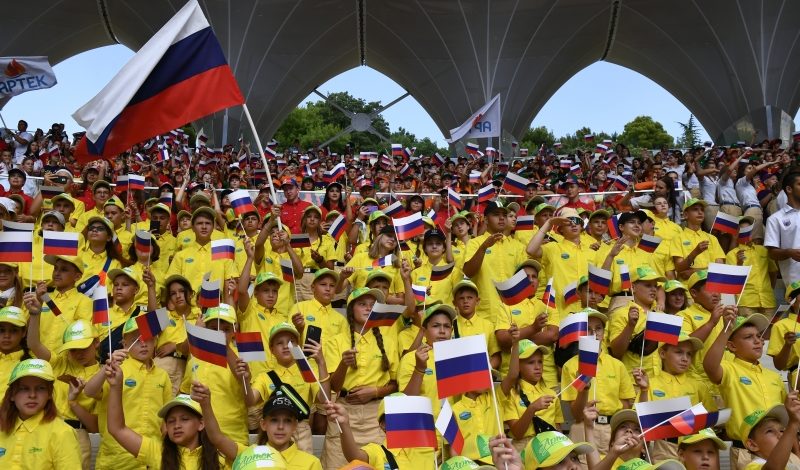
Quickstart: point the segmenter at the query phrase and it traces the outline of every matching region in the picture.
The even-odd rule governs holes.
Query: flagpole
[[[498,429],[498,434],[503,435],[504,428],[499,414],[497,397],[494,385],[494,381],[491,372],[491,364],[487,349],[485,355],[487,362],[487,372],[490,378],[490,388],[492,396],[493,402],[494,413],[497,421]],[[509,463],[505,462],[505,470],[508,470],[508,464]]]
[[[276,193],[268,164],[259,136],[246,103],[242,103],[243,110],[255,139],[267,176],[273,204],[277,204],[278,202]],[[282,230],[283,228],[280,217],[277,217],[278,227]]]
[[[738,309],[738,305],[743,295],[744,288],[745,288],[749,279],[749,276],[752,270],[752,268],[748,270],[748,273],[745,279],[745,284],[742,288],[742,289],[741,293],[737,296],[737,299],[735,305]]]
[[[647,446],[647,443],[644,431],[640,436],[644,445],[644,447],[647,459],[649,463],[652,463],[652,459],[650,455],[649,450]],[[637,421],[639,422],[640,428],[641,429],[642,428],[640,416],[639,415],[637,411]],[[664,421],[665,423],[666,422],[673,418],[674,416]],[[660,423],[659,425],[664,423]],[[652,426],[655,427],[657,426]]]

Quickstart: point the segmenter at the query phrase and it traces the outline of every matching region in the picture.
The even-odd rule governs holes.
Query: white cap
[[[17,212],[17,204],[12,199],[5,197],[0,197],[0,205],[2,205],[8,212],[15,213]]]

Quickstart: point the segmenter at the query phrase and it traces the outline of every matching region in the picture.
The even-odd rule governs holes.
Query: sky
[[[687,123],[691,112],[669,93],[653,81],[634,71],[606,62],[596,62],[575,75],[554,94],[532,121],[531,127],[545,126],[553,132],[556,138],[585,126],[590,127],[593,132],[622,133],[625,124],[640,115],[649,115],[662,124],[670,135],[677,136],[682,132],[678,122]],[[0,113],[9,127],[15,128],[18,119],[26,119],[32,131],[39,127],[46,131],[53,122],[65,122],[67,132],[72,133],[82,130],[71,117],[72,113],[103,88],[134,53],[120,44],[88,51],[61,62],[54,67],[58,84],[50,89],[26,93],[13,98]],[[369,101],[389,102],[405,93],[404,89],[384,75],[368,67],[359,67],[342,73],[317,88],[324,94],[345,91],[356,97]],[[445,138],[425,111],[413,97],[409,96],[383,113],[393,132],[402,127],[419,138],[428,137],[441,146],[446,147]],[[591,106],[602,96],[602,103],[614,103],[614,106]],[[316,95],[311,95],[301,103],[320,100]],[[709,139],[707,133],[701,129],[701,140]],[[272,136],[261,136],[263,142]]]

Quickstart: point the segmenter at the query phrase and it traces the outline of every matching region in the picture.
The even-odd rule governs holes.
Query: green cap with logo
[[[553,206],[549,204],[545,203],[540,203],[534,208],[534,212],[533,215],[537,215],[543,210],[550,209],[548,210],[554,211],[557,209]]]
[[[236,324],[236,315],[234,309],[230,305],[221,303],[216,307],[212,307],[206,310],[206,311],[203,315],[203,321],[206,322],[213,320],[221,320],[231,324]]]
[[[327,268],[323,268],[316,271],[313,278],[312,282],[316,282],[324,276],[330,276],[334,278],[335,282],[339,282],[339,275],[337,272]]]
[[[271,272],[262,272],[257,275],[255,281],[254,286],[258,286],[263,283],[272,281],[282,285],[284,281],[279,277],[275,274]]]
[[[654,470],[658,469],[663,470],[686,470],[683,464],[676,460],[670,459],[652,464],[640,458],[636,458],[627,461],[616,469],[618,470]]]
[[[138,323],[136,322],[135,317],[131,316],[133,317],[128,318],[124,324],[123,327],[123,335],[125,335],[131,333],[138,332],[139,326],[138,328]]]
[[[541,351],[543,355],[549,354],[549,347],[542,345],[537,345],[532,341],[528,339],[523,339],[518,342],[519,354],[519,359],[525,359],[533,355],[536,351]]]
[[[691,289],[698,283],[702,281],[706,281],[708,273],[707,270],[700,270],[693,273],[689,278],[687,282],[687,288]]]
[[[269,340],[270,344],[275,336],[282,332],[288,332],[294,335],[296,339],[295,341],[299,341],[300,336],[296,328],[291,324],[286,322],[282,322],[275,325],[270,329],[269,336]]]
[[[681,289],[685,291],[687,290],[686,286],[678,280],[669,279],[664,283],[663,288],[665,292],[671,292],[676,290]]]
[[[121,275],[128,277],[131,281],[135,283],[138,288],[141,288],[141,281],[138,276],[134,273],[132,269],[128,267],[124,268],[119,268],[111,269],[108,273],[108,279],[113,283],[116,278]]]
[[[463,289],[467,288],[473,290],[476,294],[480,293],[476,285],[473,281],[466,279],[460,281],[455,285],[453,289],[452,294],[454,296]]]
[[[37,377],[46,381],[53,382],[55,379],[52,367],[48,362],[40,359],[26,359],[17,364],[12,371],[9,377],[8,385],[10,385],[17,380],[27,376]]]
[[[786,288],[785,295],[785,300],[790,303],[794,298],[800,295],[800,279],[789,284]]]
[[[18,307],[12,306],[7,306],[0,309],[0,322],[4,323],[8,323],[20,327],[24,327],[27,323],[29,317],[28,314]]]
[[[586,307],[574,313],[585,313],[587,316],[587,318],[597,318],[605,324],[608,322],[608,316],[595,309],[590,307]]]
[[[761,409],[754,411],[745,417],[741,425],[740,434],[745,438],[749,438],[752,431],[760,422],[767,418],[773,418],[779,421],[782,426],[786,426],[788,422],[788,414],[784,404],[778,404],[767,410]]]
[[[187,394],[179,394],[167,403],[159,410],[158,415],[162,419],[166,417],[170,410],[178,406],[183,406],[191,410],[202,417],[202,411],[199,403],[195,401]]]
[[[771,322],[766,316],[756,313],[746,317],[742,316],[737,316],[732,326],[731,337],[735,331],[744,326],[749,325],[755,326],[759,332],[764,332]]]
[[[232,466],[232,470],[253,470],[266,468],[287,469],[288,465],[279,452],[270,446],[266,445],[255,445],[247,448],[241,453],[237,457],[234,461]]]
[[[371,296],[375,298],[377,302],[383,303],[385,299],[384,295],[382,291],[378,289],[373,289],[366,287],[362,287],[356,289],[352,291],[348,297],[347,303],[348,305],[352,302],[362,297],[367,296]]]
[[[684,211],[691,207],[695,205],[701,205],[705,208],[707,204],[704,200],[696,198],[690,198],[684,203],[683,208]]]
[[[579,454],[586,454],[592,451],[593,447],[587,442],[583,442],[573,443],[568,437],[561,433],[556,431],[547,431],[536,435],[523,450],[521,456],[525,469],[530,470],[557,465],[565,459],[573,451]]]
[[[631,274],[631,279],[633,282],[644,281],[651,281],[664,282],[666,279],[658,274],[653,268],[647,265],[641,265],[636,268]]]
[[[369,285],[372,280],[379,279],[383,279],[387,281],[391,284],[393,279],[391,275],[384,271],[380,269],[373,269],[368,275],[366,279],[365,285]]]
[[[682,436],[678,438],[678,445],[679,447],[691,445],[706,440],[711,440],[719,450],[727,450],[727,445],[715,433],[711,428],[707,428],[699,431],[698,433],[686,436]]]
[[[447,314],[451,321],[457,317],[457,313],[454,307],[446,304],[439,304],[426,308],[422,323],[424,327],[428,319],[432,316],[437,313],[442,313]]]
[[[370,215],[368,219],[368,224],[372,224],[375,221],[381,218],[385,218],[389,219],[389,218],[386,214],[379,210],[374,210]]]
[[[471,470],[478,469],[480,466],[473,461],[466,457],[462,456],[456,456],[452,457],[443,463],[439,468],[441,470]]]
[[[62,336],[62,344],[58,349],[58,353],[69,350],[78,349],[76,350],[84,349],[90,346],[97,336],[94,326],[91,322],[82,319],[73,322],[67,326]]]

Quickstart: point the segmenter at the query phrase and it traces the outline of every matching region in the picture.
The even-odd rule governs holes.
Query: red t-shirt
[[[301,221],[304,209],[312,205],[311,203],[297,199],[295,202],[291,203],[287,201],[281,207],[281,221],[284,225],[288,226],[292,234],[301,233]]]

